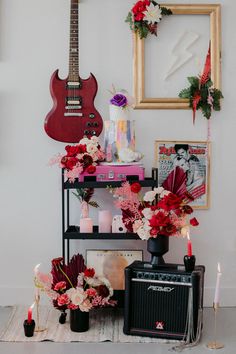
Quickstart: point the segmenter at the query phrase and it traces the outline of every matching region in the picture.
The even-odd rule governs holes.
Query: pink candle
[[[93,223],[91,218],[81,218],[80,221],[80,233],[92,233],[93,231]]]
[[[187,247],[187,254],[188,256],[192,256],[192,243],[191,242],[189,233],[187,233],[187,240],[188,238]]]
[[[216,285],[215,290],[214,303],[217,304],[219,303],[220,286],[220,281],[222,273],[221,272],[220,264],[218,261],[217,272]]]
[[[32,312],[34,305],[34,303],[29,307],[28,312],[27,322],[30,324],[32,321]]]
[[[112,215],[110,210],[101,210],[103,211],[99,211],[98,217],[99,231],[101,233],[111,233],[112,225]]]

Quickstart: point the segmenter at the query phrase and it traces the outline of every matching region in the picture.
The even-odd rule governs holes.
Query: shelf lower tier
[[[77,226],[70,226],[66,232],[64,232],[63,236],[64,240],[66,239],[71,240],[69,239],[97,240],[136,240],[140,239],[137,234],[133,233],[99,233],[98,230],[98,226],[94,226],[93,229],[93,233],[80,233],[80,228]]]

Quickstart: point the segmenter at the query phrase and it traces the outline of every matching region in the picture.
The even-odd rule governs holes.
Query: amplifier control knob
[[[161,278],[162,280],[166,280],[166,276],[164,275],[162,275]]]
[[[168,281],[170,280],[170,276],[168,274],[166,277],[167,282]]]
[[[145,273],[144,276],[144,278],[148,279],[149,278],[149,274],[147,273]]]
[[[138,272],[137,274],[137,278],[139,278],[139,279],[143,277],[142,274],[142,272]]]
[[[174,281],[176,281],[176,276],[173,276],[172,279]]]

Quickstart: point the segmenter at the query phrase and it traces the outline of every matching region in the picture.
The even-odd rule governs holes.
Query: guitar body
[[[50,90],[53,101],[53,107],[46,117],[44,127],[47,134],[52,138],[58,141],[69,143],[76,143],[85,136],[91,137],[92,136],[98,136],[102,131],[103,125],[103,121],[100,115],[94,105],[94,101],[97,91],[97,81],[93,74],[90,74],[89,79],[80,79],[79,77],[78,83],[74,82],[69,82],[68,78],[61,80],[58,75],[58,70],[56,70],[51,77],[50,86]]]

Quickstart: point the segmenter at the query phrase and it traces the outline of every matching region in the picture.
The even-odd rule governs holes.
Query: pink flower
[[[97,295],[97,291],[93,288],[90,288],[86,290],[86,293],[88,297],[95,297]]]
[[[69,304],[70,300],[67,294],[63,294],[59,296],[57,300],[58,306],[62,306],[67,305]]]
[[[83,312],[88,312],[93,307],[90,301],[88,300],[90,299],[85,299],[82,304],[79,305],[80,310]]]
[[[63,281],[56,283],[56,284],[54,288],[55,291],[61,291],[65,289],[66,289],[66,282],[64,281]]]
[[[71,303],[71,304],[68,305],[68,309],[74,310],[79,308],[79,307]]]

